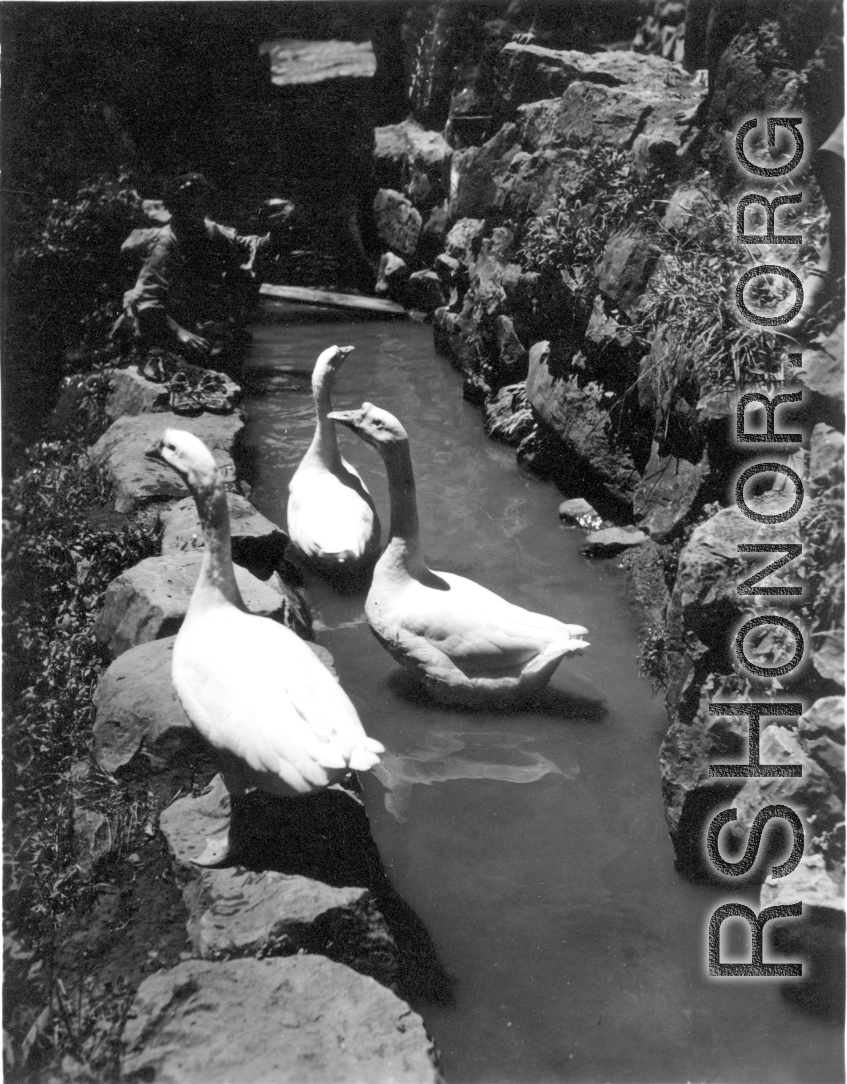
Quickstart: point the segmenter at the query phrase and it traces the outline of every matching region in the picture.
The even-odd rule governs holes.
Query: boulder
[[[643,296],[660,254],[659,248],[648,239],[626,228],[612,235],[607,243],[597,269],[598,284],[600,291],[630,316],[634,315]]]
[[[610,527],[594,531],[587,536],[582,547],[582,552],[591,557],[606,557],[616,555],[629,548],[638,546],[649,540],[649,536],[639,530],[614,527]]]
[[[445,303],[438,274],[431,270],[422,270],[412,274],[409,278],[408,289],[408,307],[419,312],[432,313]]]
[[[661,541],[671,534],[690,513],[694,507],[703,482],[708,473],[708,462],[706,456],[695,464],[679,457],[659,455],[659,446],[654,440],[649,461],[643,472],[641,480],[634,493],[633,508],[639,526],[654,538]]]
[[[574,524],[587,530],[598,531],[603,525],[603,520],[590,503],[583,498],[574,498],[560,502],[558,509],[559,518],[565,522]]]
[[[553,359],[549,342],[543,341],[532,345],[529,354],[529,369],[526,385],[527,399],[538,416],[552,431],[563,445],[557,458],[557,480],[565,489],[583,485],[586,478],[603,488],[607,494],[622,505],[629,505],[639,481],[639,475],[630,455],[616,444],[611,419],[599,406],[597,395],[589,388],[580,388],[575,377],[564,373]]]
[[[168,411],[169,388],[167,384],[155,383],[146,379],[140,372],[137,365],[110,371],[109,379],[109,393],[105,406],[106,415],[113,421],[121,416]],[[214,372],[223,382],[225,396],[229,402],[235,404],[242,398],[241,387],[224,373]],[[194,384],[211,370],[182,361],[181,366],[188,374]]]
[[[377,229],[380,239],[400,256],[408,258],[415,254],[422,225],[422,219],[420,213],[402,193],[388,189],[380,189],[375,197],[373,206]]]
[[[530,152],[553,148],[558,145],[594,148],[605,145],[625,150],[634,147],[636,138],[641,139],[641,158],[653,158],[679,146],[685,125],[676,115],[696,102],[701,95],[682,82],[672,86],[653,81],[647,84],[608,86],[582,80],[571,82],[560,96],[520,106],[518,110],[523,147]]]
[[[405,305],[407,298],[407,290],[409,278],[409,268],[404,260],[392,252],[386,252],[381,256],[377,281],[375,285],[375,293],[385,295],[391,300],[397,303]]]
[[[674,848],[677,868],[689,876],[699,878],[712,875],[705,848],[705,830],[716,812],[731,805],[733,797],[742,789],[743,779],[710,778],[709,766],[714,763],[741,761],[746,754],[749,725],[746,716],[714,716],[709,714],[709,702],[739,702],[754,699],[748,682],[734,675],[709,674],[702,683],[691,684],[692,674],[690,667],[681,693],[675,692],[671,702],[671,723],[660,748],[660,767],[665,815]],[[760,723],[764,729],[773,720],[763,717]]]
[[[158,764],[166,764],[196,750],[199,740],[174,691],[171,675],[174,635],[132,647],[115,659],[100,679],[94,697],[96,713],[93,729],[93,755],[106,771],[113,773],[128,763],[143,744]]]
[[[626,51],[610,51],[591,54],[574,50],[555,50],[536,45],[510,41],[498,54],[496,76],[499,89],[506,105],[514,108],[521,104],[560,97],[571,84],[578,81],[609,87],[632,85],[654,89],[670,86],[681,94],[689,89],[689,82],[679,68],[663,58]]]
[[[433,207],[423,225],[419,240],[417,253],[422,262],[431,264],[443,250],[446,236],[450,227],[450,219],[448,203],[446,199]]]
[[[122,1036],[125,1051],[121,1067],[123,1076],[155,1080],[160,1084],[308,1084],[331,1081],[335,1084],[439,1084],[433,1048],[421,1019],[408,1005],[378,982],[322,957],[304,955],[281,959],[236,959],[217,963],[194,959],[148,977],[139,988]]]
[[[400,123],[374,128],[375,139],[374,158],[378,180],[386,181],[385,187],[399,188],[406,164],[412,165],[424,173],[433,182],[439,181],[446,171],[451,156],[452,150],[441,133],[425,129],[410,117]]]
[[[762,564],[738,551],[739,544],[781,541],[796,543],[800,541],[796,518],[779,525],[778,536],[771,524],[757,525],[735,507],[721,510],[696,527],[681,554],[668,616],[669,629],[687,644],[687,652],[697,659],[709,649],[728,659],[730,629],[755,614],[757,596],[739,595],[736,586]],[[798,576],[795,564],[791,563],[768,576],[768,586],[792,585]]]
[[[247,568],[260,578],[265,578],[283,566],[288,537],[282,529],[263,515],[239,493],[232,491],[227,494],[232,544],[232,554],[234,562]],[[194,499],[189,496],[163,510],[160,517],[163,528],[161,543],[161,554],[196,552],[204,550],[203,537]]]
[[[445,254],[468,264],[473,258],[473,251],[478,238],[485,232],[485,219],[475,218],[463,218],[456,222],[447,234],[445,241]]]
[[[793,727],[782,725],[770,725],[760,733],[760,761],[764,764],[799,764],[802,768],[802,775],[798,777],[755,778],[747,780],[732,802],[737,810],[737,821],[726,829],[727,834],[742,835],[745,840],[757,814],[769,804],[787,805],[810,822],[808,834],[814,839],[826,832],[831,832],[844,817],[844,803],[831,773],[809,756],[804,748],[799,734]],[[775,718],[774,723],[787,721]]]
[[[153,383],[142,376],[137,366],[133,365],[123,369],[116,369],[109,375],[109,392],[105,405],[105,413],[112,422],[121,416],[164,411],[168,410],[169,392],[168,385]]]
[[[188,912],[187,932],[195,955],[205,959],[221,959],[242,956],[290,955],[301,950],[328,956],[376,979],[391,988],[397,981],[397,949],[367,887],[333,886],[313,878],[266,869],[246,869],[240,866],[221,869],[198,869],[190,860],[203,851],[207,835],[225,824],[233,805],[218,775],[202,795],[182,797],[162,812],[161,827],[180,870],[180,882]]]
[[[582,188],[587,177],[590,165],[586,151],[564,147],[553,150],[541,150],[532,154],[522,151],[512,156],[507,170],[500,180],[498,202],[504,213],[516,218],[540,216],[555,209],[563,195],[574,195]]]
[[[451,166],[449,201],[450,215],[455,219],[470,217],[480,218],[500,207],[503,201],[501,186],[508,173],[512,160],[521,150],[519,132],[514,124],[506,124],[489,140],[480,147],[471,147],[454,153]]]
[[[713,212],[713,206],[706,194],[693,182],[686,182],[675,189],[670,198],[661,225],[672,233],[682,237],[694,237],[707,231],[707,222]],[[708,174],[701,179],[704,185],[708,184]]]
[[[185,496],[185,486],[171,469],[145,458],[144,452],[159,439],[166,428],[185,429],[200,438],[213,454],[225,485],[231,489],[236,477],[233,453],[245,423],[238,414],[223,416],[205,414],[192,418],[164,412],[119,417],[89,450],[91,461],[104,467],[112,484],[112,495],[117,512],[133,512],[147,503],[168,501]]]
[[[146,558],[116,578],[106,590],[103,608],[96,620],[94,629],[96,641],[113,659],[136,645],[175,634],[183,622],[199,573],[202,557],[192,552]],[[290,626],[292,608],[277,573],[267,582],[259,580],[239,565],[234,565],[236,581],[248,610]]]
[[[502,313],[496,319],[496,335],[498,358],[498,375],[504,383],[511,384],[525,380],[528,369],[528,352],[520,340],[515,330],[512,318]]]
[[[814,394],[833,401],[843,413],[844,391],[844,371],[843,367],[844,349],[844,325],[842,321],[821,345],[803,351],[802,360],[802,368],[795,372],[796,379]]]
[[[794,871],[785,877],[778,879],[769,874],[762,887],[760,897],[760,908],[779,906],[801,902],[806,907],[828,907],[843,911],[845,906],[843,876],[839,878],[827,869],[822,854],[804,854]]]

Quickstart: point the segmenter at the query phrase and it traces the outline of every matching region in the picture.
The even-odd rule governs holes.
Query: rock
[[[710,778],[708,769],[711,764],[743,759],[747,749],[748,719],[743,716],[712,716],[708,711],[709,702],[740,702],[753,699],[748,682],[734,675],[709,674],[701,683],[693,684],[690,664],[681,694],[674,689],[669,705],[670,725],[661,746],[660,766],[665,814],[674,849],[677,869],[688,876],[699,878],[711,876],[704,843],[706,827],[719,809],[728,807],[743,785],[743,779]],[[762,726],[768,726],[769,719],[762,717]]]
[[[381,257],[375,290],[376,294],[386,294],[390,300],[406,305],[409,276],[409,268],[403,259],[391,252],[386,252]]]
[[[608,303],[604,299],[602,295],[598,295],[595,299],[588,325],[586,329],[584,338],[595,345],[606,351],[613,345],[627,348],[633,341],[632,333],[613,316],[607,312]]]
[[[442,251],[450,225],[450,217],[447,199],[433,207],[423,225],[419,240],[417,253],[419,258],[426,263],[433,263]]]
[[[809,466],[810,496],[813,500],[823,496],[829,496],[840,487],[843,494],[844,472],[844,435],[824,424],[816,424],[813,430],[810,445],[810,462]]]
[[[823,856],[819,854],[803,855],[795,870],[787,876],[779,879],[769,875],[763,884],[760,897],[760,908],[790,904],[800,902],[806,907],[828,907],[844,910],[844,894],[843,877],[840,882],[827,871]]]
[[[382,241],[398,254],[404,257],[410,257],[415,254],[422,225],[421,215],[408,199],[399,192],[388,189],[380,189],[375,197],[373,206],[378,234]]]
[[[235,491],[227,493],[232,541],[232,554],[234,562],[247,568],[260,578],[265,578],[284,565],[288,536],[282,529],[259,512],[251,503]],[[160,517],[163,527],[161,554],[193,552],[202,551],[205,546],[194,499],[188,497],[163,510]]]
[[[408,287],[408,303],[410,308],[425,313],[432,313],[444,303],[439,276],[435,271],[423,270],[414,273],[410,276]]]
[[[404,167],[407,163],[424,172],[431,182],[439,181],[447,170],[453,151],[440,132],[425,130],[413,118],[409,117],[401,123],[374,128],[375,140],[374,157],[378,179],[388,181],[383,187],[400,188]]]
[[[145,559],[116,578],[106,590],[103,609],[96,619],[94,631],[97,642],[114,658],[138,644],[176,634],[183,621],[198,577],[202,558],[195,553],[173,554]],[[240,565],[235,565],[235,578],[249,612],[273,618],[283,624],[289,624],[291,607],[276,573],[269,582],[260,581]]]
[[[74,802],[73,831],[74,858],[80,869],[81,876],[85,881],[89,878],[97,861],[109,853],[112,847],[113,836],[109,821],[102,813],[81,807]]]
[[[137,365],[112,370],[109,375],[110,390],[105,407],[106,414],[112,421],[125,415],[131,416],[146,413],[168,411],[169,388],[167,384],[160,384],[147,380],[140,372]],[[234,405],[240,401],[242,393],[240,386],[224,373],[214,372],[223,381],[225,397]],[[182,361],[181,366],[188,374],[194,384],[212,370]]]
[[[130,366],[126,368],[113,370],[109,378],[109,392],[105,406],[106,415],[112,421],[124,415],[134,415],[168,410],[169,385],[153,383],[142,376],[137,366]]]
[[[844,374],[843,369],[844,347],[844,325],[842,321],[820,347],[803,350],[802,368],[795,372],[796,379],[813,393],[832,400],[843,410],[844,392]]]
[[[600,290],[630,316],[637,311],[639,302],[644,294],[660,253],[658,247],[644,237],[627,229],[612,235],[606,245],[603,256],[597,269],[598,283]]]
[[[504,213],[516,218],[539,216],[556,209],[561,196],[575,195],[585,183],[589,169],[588,153],[582,150],[562,147],[553,150],[541,150],[532,154],[521,150],[511,158],[507,170],[500,183],[497,203]]]
[[[478,254],[469,267],[469,286],[465,298],[465,308],[469,309],[477,325],[482,316],[495,316],[503,307],[509,297],[514,295],[521,275],[520,265],[507,259],[514,239],[512,231],[499,226],[487,237],[480,242]]]
[[[661,225],[669,231],[682,237],[694,237],[707,231],[706,224],[713,212],[712,204],[695,181],[682,184],[674,190],[668,203]],[[704,174],[699,183],[708,184],[708,175]]]
[[[800,717],[798,726],[802,736],[806,739],[822,734],[844,746],[845,736],[844,697],[836,696],[820,698],[807,710]]]
[[[560,502],[558,510],[559,518],[566,522],[572,523],[585,529],[597,531],[603,526],[603,520],[590,503],[583,498],[574,498]]]
[[[496,318],[496,332],[498,356],[498,372],[504,383],[512,384],[526,379],[528,368],[528,353],[515,331],[514,324],[509,316],[502,314]]]
[[[501,186],[508,173],[512,160],[522,150],[517,126],[507,123],[489,140],[480,147],[471,147],[454,153],[451,166],[449,201],[450,214],[455,219],[483,217],[491,211],[500,207],[502,200]]]
[[[650,537],[639,530],[628,530],[623,528],[609,527],[590,533],[585,540],[581,551],[591,557],[606,557],[615,555],[628,548],[638,546],[647,541]]]
[[[654,440],[649,461],[643,472],[641,480],[634,493],[633,508],[639,526],[657,540],[664,540],[687,517],[695,505],[697,497],[708,471],[708,462],[705,456],[699,463],[694,464],[685,459],[669,456],[663,457],[659,455],[658,445]]]
[[[523,382],[502,387],[491,397],[484,402],[484,429],[489,437],[517,447],[535,428],[536,424],[525,396],[525,387]]]
[[[192,418],[165,412],[122,417],[116,420],[89,451],[90,460],[105,468],[112,484],[112,494],[116,511],[129,513],[152,501],[163,501],[185,497],[185,486],[172,470],[146,458],[143,453],[160,438],[165,428],[175,428],[189,431],[201,439],[216,459],[224,484],[231,488],[236,478],[233,452],[244,425],[243,419],[237,414],[222,416],[205,414]]]
[[[686,639],[688,653],[697,658],[707,650],[713,650],[723,658],[728,650],[730,628],[755,614],[755,596],[739,595],[736,586],[758,566],[738,550],[738,544],[774,541],[773,525],[754,523],[735,507],[721,510],[696,527],[680,556],[677,576],[668,613],[668,625],[680,639]],[[793,584],[797,575],[795,567],[790,563],[768,577],[768,585]],[[800,540],[796,519],[780,524],[779,539],[797,544]]]
[[[456,222],[450,230],[445,240],[445,254],[467,264],[473,259],[475,243],[485,229],[485,220],[477,218],[463,218]]]
[[[801,764],[803,774],[798,777],[755,778],[747,780],[732,803],[737,809],[737,822],[726,830],[728,834],[743,833],[745,839],[757,814],[769,804],[787,805],[808,819],[813,814],[812,836],[817,837],[823,832],[831,831],[844,815],[844,804],[829,773],[807,754],[798,734],[791,726],[769,725],[760,734],[760,761],[764,764]]]
[[[647,84],[611,86],[580,80],[569,84],[561,96],[520,106],[518,110],[523,147],[531,152],[553,148],[558,145],[595,148],[602,145],[623,149],[634,148],[636,137],[641,140],[640,156],[650,158],[662,153],[661,148],[676,149],[680,144],[684,126],[676,116],[701,96],[683,83],[670,86],[654,80]]]
[[[433,1049],[421,1019],[407,1004],[377,982],[320,956],[296,956],[285,959],[239,959],[216,963],[195,959],[148,977],[139,988],[123,1033],[122,1075],[156,1081],[160,1084],[308,1084],[328,1081],[353,1084],[439,1084]]]
[[[168,764],[197,749],[199,740],[173,689],[171,675],[174,635],[131,647],[112,662],[99,681],[94,698],[96,713],[93,729],[93,751],[95,759],[106,771],[113,773],[128,763],[143,744],[159,764]]]
[[[584,485],[586,478],[602,487],[608,495],[623,506],[629,506],[640,477],[631,457],[624,449],[616,445],[611,420],[608,414],[600,409],[597,398],[578,385],[575,376],[568,375],[554,359],[548,342],[542,341],[530,347],[526,395],[533,409],[564,446],[557,454],[557,480],[565,490]]]
[[[687,90],[687,80],[678,68],[663,58],[626,51],[612,51],[590,54],[574,50],[557,50],[511,41],[502,48],[497,59],[497,82],[505,102],[514,108],[521,104],[560,97],[571,84],[577,81],[611,87],[635,84],[652,87],[671,86],[681,92]]]

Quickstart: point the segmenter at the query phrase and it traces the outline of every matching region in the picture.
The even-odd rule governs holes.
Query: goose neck
[[[312,387],[316,413],[316,430],[309,450],[329,466],[335,465],[340,461],[335,424],[327,417],[332,409],[331,392],[331,374],[327,371],[314,373],[312,381]]]
[[[204,553],[200,574],[192,599],[192,608],[201,608],[224,600],[244,610],[244,605],[236,582],[231,555],[231,539],[229,517],[226,495],[220,482],[197,490],[194,495],[202,529],[204,544]]]
[[[391,516],[389,540],[383,560],[389,563],[402,566],[410,575],[418,575],[426,570],[420,543],[420,531],[416,498],[416,490],[408,441],[402,441],[393,445],[385,455],[386,470],[388,479]]]

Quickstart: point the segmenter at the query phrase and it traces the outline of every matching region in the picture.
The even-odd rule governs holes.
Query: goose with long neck
[[[227,791],[236,797],[256,788],[280,796],[297,796],[319,791],[340,781],[351,770],[367,770],[377,765],[384,746],[366,735],[352,702],[308,645],[289,629],[272,620],[248,613],[237,586],[232,562],[227,501],[214,458],[204,444],[190,432],[168,429],[146,456],[175,469],[194,497],[203,532],[204,550],[199,576],[174,646],[172,676],[175,691],[192,724],[213,748]],[[221,834],[208,840],[204,852],[194,861],[201,865],[217,865],[230,855],[229,827]]]
[[[329,417],[353,430],[383,457],[389,484],[391,519],[388,543],[375,568],[365,607],[366,619],[377,638],[396,660],[416,675],[435,697],[443,702],[473,704],[487,699],[514,700],[545,685],[563,659],[583,651],[590,645],[581,638],[587,629],[518,607],[471,580],[454,574],[428,569],[422,551],[412,462],[407,434],[398,420],[386,411],[365,402],[360,410],[333,412]]]
[[[342,458],[338,448],[335,426],[330,419],[332,384],[343,362],[353,348],[332,346],[320,354],[313,370],[312,385],[316,415],[314,438],[290,482],[287,512],[288,533],[293,544],[314,568],[327,574],[355,574],[372,564],[379,552],[380,526],[373,501],[358,472]]]

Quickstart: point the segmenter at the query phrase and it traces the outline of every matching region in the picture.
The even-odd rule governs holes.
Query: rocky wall
[[[153,972],[137,988],[122,1035],[124,1075],[159,1081],[392,1081],[438,1082],[437,1056],[423,1022],[402,998],[450,1001],[450,985],[422,923],[391,887],[371,835],[354,772],[342,788],[300,800],[253,794],[233,804],[176,696],[171,681],[172,644],[186,613],[202,557],[202,537],[194,503],[171,473],[144,458],[144,451],[170,426],[198,434],[214,454],[228,490],[237,581],[249,610],[279,621],[309,640],[311,624],[307,606],[292,583],[284,532],[252,507],[240,491],[240,440],[244,415],[184,417],[164,409],[158,390],[132,366],[112,371],[108,407],[114,421],[88,454],[105,469],[116,515],[158,518],[162,526],[162,555],[145,559],[113,580],[94,628],[97,641],[111,663],[98,683],[91,752],[95,766],[128,787],[142,785],[154,798],[148,834],[164,840],[181,897],[186,947],[175,966],[156,966],[162,930],[152,931]],[[115,844],[110,817],[87,803],[92,768],[80,763],[75,811],[78,866],[91,883]],[[201,870],[190,861],[230,818],[240,854],[238,866]],[[309,644],[334,675],[328,651]]]
[[[786,345],[733,319],[727,286],[740,263],[728,190],[736,182],[728,165],[729,103],[722,90],[740,79],[749,93],[731,109],[802,108],[813,82],[825,117],[811,128],[813,141],[825,139],[831,102],[839,101],[838,18],[820,18],[791,44],[786,36],[797,5],[743,16],[721,61],[722,83],[709,95],[671,62],[623,51],[588,53],[510,41],[487,53],[489,97],[487,128],[429,130],[414,118],[376,132],[376,169],[383,186],[373,208],[385,250],[378,288],[432,321],[436,348],[463,374],[465,398],[479,404],[487,433],[514,446],[520,467],[555,480],[565,496],[591,502],[582,521],[565,500],[562,517],[602,529],[585,540],[587,554],[624,556],[643,621],[642,668],[665,693],[669,726],[658,765],[676,867],[694,879],[706,878],[705,830],[716,809],[737,805],[742,839],[762,806],[786,801],[806,819],[806,849],[801,863],[789,878],[769,880],[762,860],[748,878],[761,886],[762,905],[803,898],[806,918],[778,935],[806,960],[811,977],[788,992],[809,1009],[836,1014],[843,999],[842,951],[844,910],[843,525],[843,303],[836,292],[795,380],[804,397],[803,444],[790,461],[806,488],[804,511],[789,524],[804,557],[768,582],[805,584],[801,613],[807,633],[807,663],[795,681],[749,680],[731,651],[730,630],[773,607],[772,599],[738,593],[737,584],[755,568],[736,546],[773,537],[734,508],[733,483],[743,458],[732,438],[738,389],[772,390],[787,380]],[[708,765],[744,755],[745,717],[709,715],[708,702],[784,698],[803,703],[802,715],[762,719],[762,761],[802,763],[800,779],[710,780]],[[807,172],[808,214],[800,223],[820,246],[826,239],[826,208]],[[786,645],[766,636],[750,649],[767,667]],[[778,486],[749,497],[764,510],[785,504]],[[778,39],[785,68],[768,67],[762,41]],[[788,430],[798,417],[785,412],[779,424]]]

